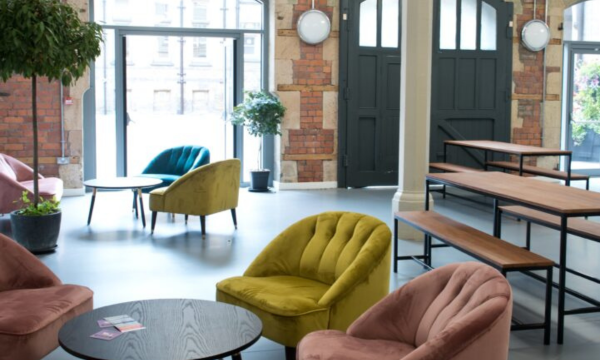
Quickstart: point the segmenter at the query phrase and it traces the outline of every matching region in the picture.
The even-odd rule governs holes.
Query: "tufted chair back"
[[[210,162],[210,153],[207,148],[198,146],[181,146],[165,150],[155,157],[144,170],[142,174],[165,174],[181,176],[190,171]]]
[[[244,276],[254,276],[258,273],[262,276],[290,275],[314,280],[331,285],[343,275],[352,265],[356,268],[370,267],[380,263],[390,246],[390,240],[391,234],[386,224],[371,216],[356,213],[344,212],[327,212],[308,217],[290,226],[272,241],[250,266]],[[274,252],[277,256],[273,257]]]
[[[61,282],[39,259],[13,240],[1,234],[0,235],[0,292],[12,290],[25,289],[32,289],[60,285]]]
[[[366,312],[351,325],[347,332],[351,336],[364,339],[378,339],[404,343],[416,348],[402,360],[420,359],[506,359],[507,355],[512,309],[512,293],[509,283],[498,271],[484,264],[472,262],[444,266],[416,278],[382,300]],[[495,354],[488,357],[482,354]]]

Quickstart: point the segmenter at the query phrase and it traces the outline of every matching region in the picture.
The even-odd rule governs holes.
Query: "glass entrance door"
[[[227,120],[234,106],[234,82],[233,39],[208,37],[199,37],[129,35],[125,36],[126,62],[124,77],[126,121],[126,167],[128,175],[139,174],[152,159],[163,150],[177,146],[190,145],[202,146],[208,148],[213,162],[233,157],[234,144],[233,127]]]
[[[590,44],[574,44],[570,50],[570,76],[568,80],[570,87],[568,103],[569,105],[568,114],[570,118],[568,130],[567,145],[573,152],[573,158],[572,169],[595,175],[600,175],[600,44]]]

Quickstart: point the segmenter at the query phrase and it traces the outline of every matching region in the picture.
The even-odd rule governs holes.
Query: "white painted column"
[[[399,182],[397,191],[392,201],[392,212],[420,210],[424,210],[424,189],[425,175],[428,171],[430,131],[431,87],[431,77],[433,6],[433,0],[402,0],[402,46],[401,91],[399,169]],[[400,239],[422,240],[423,234],[406,225],[400,223],[399,232]]]

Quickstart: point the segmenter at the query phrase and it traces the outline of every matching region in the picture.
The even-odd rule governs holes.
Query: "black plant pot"
[[[250,192],[269,192],[268,183],[270,172],[269,168],[263,170],[255,170],[251,171],[251,185],[249,189]]]
[[[11,219],[12,235],[15,240],[31,252],[35,254],[45,253],[53,251],[57,246],[57,240],[59,235],[61,222],[61,212],[48,215],[38,216],[26,216],[17,214],[17,210],[11,213]]]

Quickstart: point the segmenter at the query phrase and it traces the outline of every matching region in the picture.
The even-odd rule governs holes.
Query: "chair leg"
[[[185,214],[185,223],[187,226],[189,215],[188,214]]]
[[[202,215],[200,216],[201,230],[202,234],[202,238],[205,239],[206,232],[205,231],[205,224],[206,216]]]
[[[285,350],[285,354],[286,360],[295,360],[296,358],[296,348],[294,347],[287,347],[286,345]]]
[[[151,229],[151,234],[153,234],[156,222],[157,216],[157,212],[155,211],[152,212]]]
[[[133,190],[133,200],[132,211],[135,212],[136,218],[140,217],[139,216],[138,213],[137,196],[137,191],[135,190]]]
[[[234,207],[232,210],[231,208],[231,213],[235,229],[237,229],[237,223],[236,210]]]

